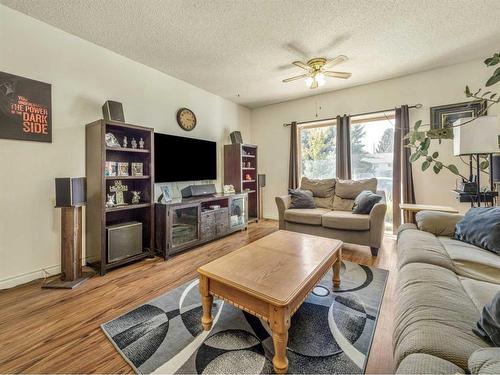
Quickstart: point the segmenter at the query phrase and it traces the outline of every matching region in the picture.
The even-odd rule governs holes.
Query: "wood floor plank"
[[[240,232],[175,256],[165,262],[159,258],[145,260],[113,271],[102,277],[95,276],[75,290],[59,290],[41,289],[42,279],[0,292],[0,373],[132,373],[132,369],[118,353],[100,329],[100,325],[196,277],[196,269],[200,266],[277,230],[277,222],[262,219],[259,223],[251,224],[247,231]],[[391,270],[367,369],[368,373],[393,373],[393,360],[391,347],[396,259],[393,239],[388,237],[376,258],[371,257],[368,247],[349,245],[343,250],[343,258],[350,261]]]

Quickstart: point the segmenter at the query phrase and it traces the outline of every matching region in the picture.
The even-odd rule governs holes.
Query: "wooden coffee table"
[[[204,330],[210,330],[213,322],[212,313],[213,296],[217,297],[269,323],[275,350],[273,361],[274,370],[278,373],[285,373],[288,369],[288,361],[286,353],[291,316],[295,313],[307,296],[330,268],[333,268],[333,286],[337,288],[340,284],[341,251],[343,243],[337,240],[286,231],[278,231],[199,268],[200,286],[203,309],[202,323]]]

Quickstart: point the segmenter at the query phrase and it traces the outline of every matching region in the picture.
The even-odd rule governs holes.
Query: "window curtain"
[[[296,122],[292,122],[290,127],[291,131],[290,138],[290,149],[289,172],[289,188],[294,189],[299,188],[299,166],[298,143],[298,135],[297,126]]]
[[[336,127],[336,177],[342,179],[351,179],[351,170],[350,127],[350,117],[346,115],[341,116],[337,116]]]
[[[395,115],[394,145],[393,174],[393,189],[392,193],[393,199],[393,231],[395,234],[401,223],[401,211],[399,207],[400,203],[415,203],[415,197],[412,170],[412,166],[410,162],[410,150],[405,144],[404,136],[410,131],[409,120],[409,109],[407,105],[403,105],[399,108],[396,108]]]

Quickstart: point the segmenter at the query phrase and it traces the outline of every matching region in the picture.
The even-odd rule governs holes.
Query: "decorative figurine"
[[[251,180],[253,179],[251,177],[250,174],[246,174],[245,176],[245,180],[248,180],[246,181]]]
[[[235,189],[233,185],[225,185],[224,184],[223,189],[224,194],[233,194],[235,193]]]
[[[121,147],[116,137],[111,133],[106,133],[105,136],[105,142],[107,147],[117,148],[121,148]]]
[[[115,205],[114,195],[112,194],[107,194],[107,198],[106,207],[109,208],[114,207]]]
[[[125,135],[123,138],[123,146],[121,147],[126,148],[128,147],[128,143],[127,138]]]
[[[136,138],[132,138],[131,143],[131,144],[132,149],[137,149],[138,145],[136,140],[134,139]]]
[[[109,190],[114,193],[115,193],[116,197],[116,205],[118,206],[127,205],[124,201],[124,197],[123,193],[124,191],[128,191],[128,186],[124,185],[122,185],[122,181],[121,180],[117,180],[114,182],[114,186],[111,186]]]
[[[133,196],[131,202],[133,204],[139,204],[140,202],[140,196],[141,192],[137,191],[132,191]]]
[[[144,149],[144,141],[141,137],[139,141],[139,147],[140,149]]]

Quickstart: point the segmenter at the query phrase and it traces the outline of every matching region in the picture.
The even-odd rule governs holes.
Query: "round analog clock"
[[[186,108],[182,108],[177,111],[177,121],[180,127],[186,131],[190,131],[194,129],[197,123],[197,120],[195,114],[190,109]]]

